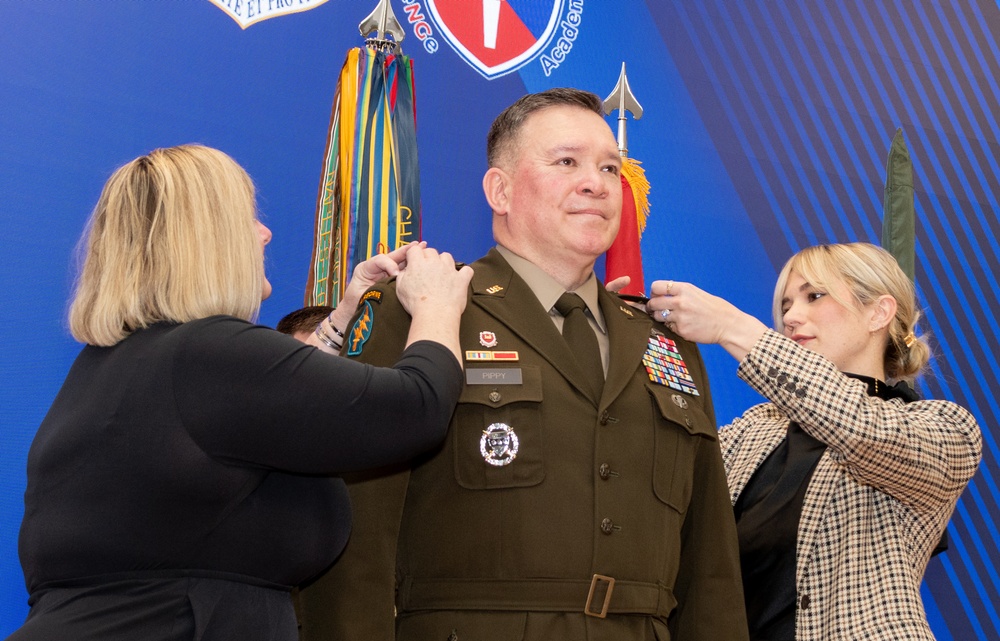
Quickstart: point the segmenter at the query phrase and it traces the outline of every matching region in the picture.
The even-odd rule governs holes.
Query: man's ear
[[[485,197],[493,212],[498,215],[505,215],[509,207],[509,193],[508,189],[511,183],[509,175],[501,169],[497,167],[491,167],[485,174],[483,178],[483,188]]]
[[[870,331],[876,331],[886,327],[890,324],[896,313],[897,309],[897,301],[890,295],[882,295],[873,303]]]

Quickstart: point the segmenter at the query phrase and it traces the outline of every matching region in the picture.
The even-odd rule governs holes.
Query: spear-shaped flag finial
[[[375,36],[368,38],[367,43],[382,49],[394,49],[405,37],[405,33],[391,8],[390,0],[379,0],[378,4],[372,12],[358,25],[361,35],[367,37],[375,31]],[[394,38],[392,40],[388,39],[389,34]]]
[[[636,120],[642,117],[643,109],[631,91],[626,74],[624,61],[617,83],[611,94],[604,100],[604,112],[608,115],[618,109],[618,125],[617,138],[619,153],[623,160],[621,173],[622,195],[622,211],[619,232],[606,254],[606,283],[621,276],[629,276],[630,284],[621,289],[620,294],[644,295],[644,279],[641,256],[640,239],[650,209],[648,197],[650,185],[639,162],[628,157],[628,147],[626,131],[627,112],[631,112]]]
[[[620,75],[616,85],[609,96],[604,99],[604,110],[607,115],[611,115],[614,110],[618,109],[618,126],[617,137],[619,152],[622,157],[628,157],[626,126],[627,112],[631,112],[636,120],[642,118],[643,110],[631,90],[627,79],[625,62],[623,62]]]

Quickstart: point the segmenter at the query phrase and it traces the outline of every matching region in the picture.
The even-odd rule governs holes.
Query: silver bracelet
[[[339,351],[342,349],[342,343],[338,344],[325,333],[322,329],[322,324],[317,326],[315,333],[318,339],[324,344],[330,348]]]
[[[333,312],[331,312],[327,319],[329,325],[336,335],[342,339],[346,338],[345,337],[344,333],[337,328],[334,324],[332,318]]]

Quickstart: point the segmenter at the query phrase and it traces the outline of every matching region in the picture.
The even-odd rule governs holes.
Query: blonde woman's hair
[[[847,243],[812,246],[802,250],[790,258],[780,272],[774,292],[773,313],[775,328],[780,332],[784,331],[782,300],[790,275],[794,272],[818,289],[824,290],[842,305],[850,309],[857,309],[874,303],[880,296],[888,295],[895,299],[897,306],[896,314],[888,326],[888,339],[883,361],[887,377],[891,379],[913,380],[924,368],[930,357],[930,349],[924,337],[915,337],[915,327],[922,314],[917,306],[914,286],[890,253],[880,247],[867,243]],[[852,300],[843,300],[836,294],[835,283],[843,283],[852,296]]]
[[[161,321],[184,322],[222,313],[253,321],[259,312],[264,278],[262,252],[256,226],[255,188],[249,176],[232,158],[220,151],[200,145],[186,145],[156,150],[119,168],[107,181],[78,247],[81,263],[69,314],[70,331],[78,341],[99,346],[112,346],[134,331]]]

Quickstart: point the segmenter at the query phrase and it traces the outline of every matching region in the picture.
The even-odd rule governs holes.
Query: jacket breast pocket
[[[521,383],[514,385],[466,385],[461,394],[453,423],[453,445],[456,480],[460,486],[469,489],[489,489],[525,487],[540,484],[544,478],[544,448],[541,413],[542,391],[541,370],[536,366],[521,366]]]
[[[716,427],[701,409],[697,399],[664,386],[648,383],[647,388],[653,400],[655,420],[653,486],[654,492],[658,499],[681,514],[685,513],[691,499],[695,460],[699,446],[704,446],[703,439],[717,440]]]

